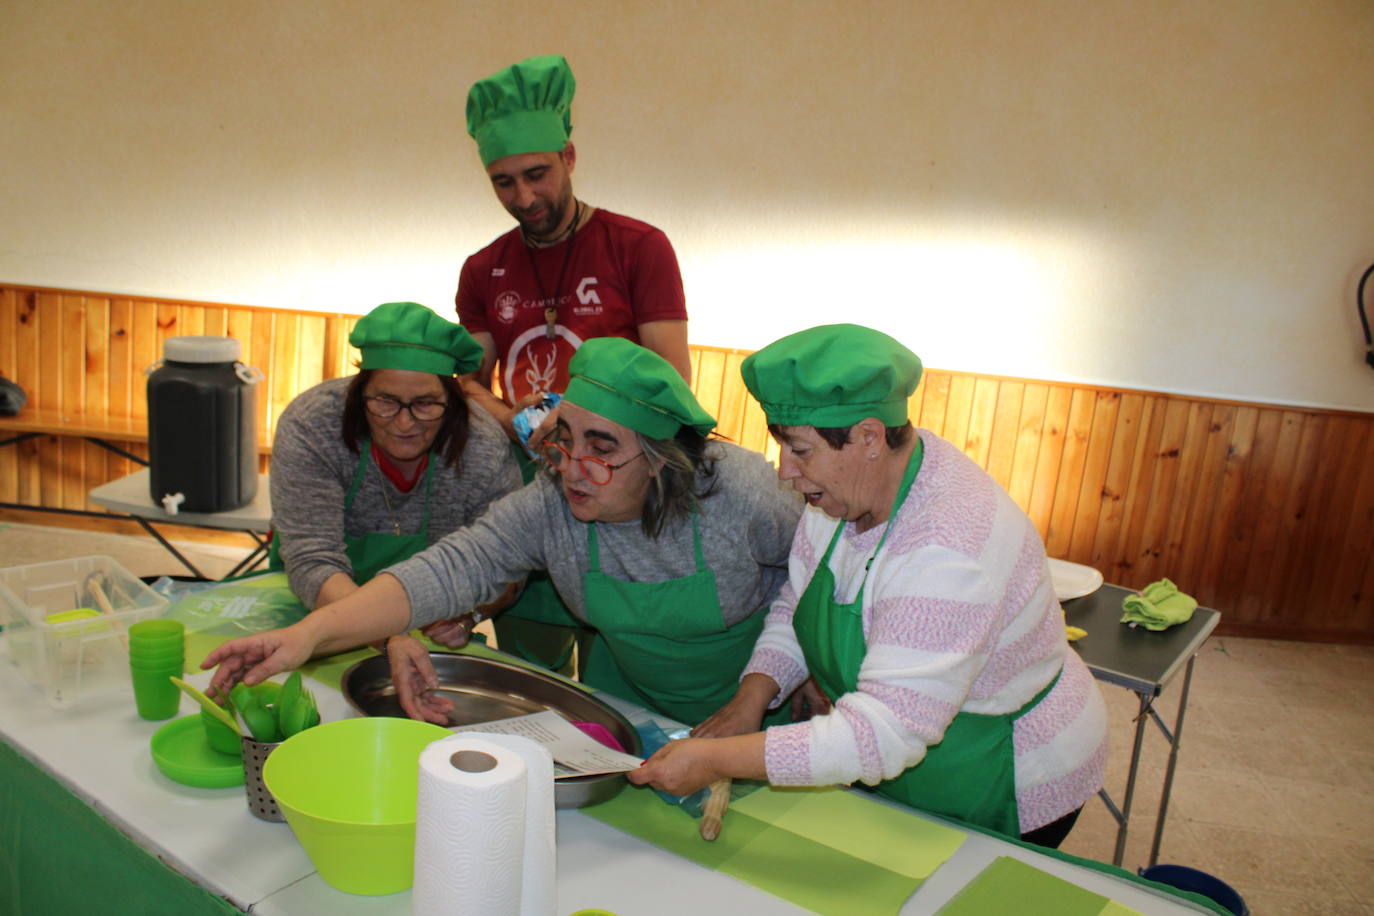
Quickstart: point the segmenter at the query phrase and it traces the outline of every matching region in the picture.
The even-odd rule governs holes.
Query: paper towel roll
[[[412,914],[424,916],[554,916],[556,905],[556,864],[553,762],[547,751],[536,742],[517,736],[467,732],[431,743],[420,755],[419,768]]]

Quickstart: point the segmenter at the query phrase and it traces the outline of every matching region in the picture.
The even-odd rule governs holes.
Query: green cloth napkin
[[[1128,595],[1122,602],[1123,610],[1122,623],[1135,623],[1154,631],[1158,631],[1189,621],[1198,605],[1197,600],[1179,590],[1167,577],[1146,586],[1139,595]]]
[[[857,794],[832,787],[812,789],[763,788],[730,803],[719,837],[711,843],[700,838],[698,822],[680,808],[664,804],[651,789],[629,786],[608,802],[582,809],[583,813],[706,867],[728,874],[767,892],[821,914],[840,916],[891,916],[964,841],[962,832]]]
[[[937,916],[1128,916],[1142,916],[1137,911],[1010,857],[998,857],[967,885],[948,903],[938,911]]]

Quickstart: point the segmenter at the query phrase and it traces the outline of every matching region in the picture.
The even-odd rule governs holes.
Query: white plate
[[[1053,558],[1048,559],[1053,586],[1057,600],[1066,601],[1093,593],[1104,583],[1104,576],[1094,568],[1087,566]]]

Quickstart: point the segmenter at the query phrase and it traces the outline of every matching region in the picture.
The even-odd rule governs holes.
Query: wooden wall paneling
[[[85,387],[85,359],[84,298],[78,295],[64,295],[60,297],[60,349],[56,355],[59,363],[58,379],[61,409],[64,416],[78,415],[83,412]],[[64,508],[77,509],[84,507],[85,493],[82,485],[85,478],[84,456],[86,443],[81,439],[59,438],[54,441],[59,457],[52,486],[59,500],[54,504]]]
[[[949,396],[946,407],[943,436],[957,447],[963,449],[968,440],[970,414],[972,410],[976,380],[971,375],[952,375]]]
[[[1104,544],[1106,560],[1103,567],[1098,567],[1108,581],[1128,585],[1136,581],[1135,567],[1136,555],[1140,548],[1133,525],[1142,523],[1148,506],[1149,490],[1155,468],[1153,453],[1162,431],[1164,398],[1152,395],[1143,395],[1135,432],[1130,449],[1122,458],[1129,469],[1113,543]]]
[[[130,329],[133,311],[132,302],[126,298],[111,298],[108,302],[108,415],[113,418],[127,418],[132,416],[132,402],[135,398],[135,378],[141,383],[143,376],[134,370]],[[132,473],[137,467],[129,460],[108,452],[106,456],[107,478],[114,479]],[[120,443],[120,447],[130,452],[132,443]],[[88,483],[92,486],[99,485],[93,481]],[[136,397],[143,398],[141,391]]]
[[[18,308],[18,291],[0,287],[0,377],[24,386],[17,381],[17,334],[13,331],[19,327]],[[18,498],[19,461],[17,455],[6,461],[0,460],[0,502],[16,502]],[[0,439],[8,439],[11,435],[0,433]],[[17,449],[14,445],[0,447],[4,449]]]
[[[742,442],[745,422],[746,404],[749,398],[747,391],[741,383],[732,384],[732,380],[740,380],[740,365],[745,355],[737,351],[727,351],[725,355],[720,402],[720,412],[717,416],[718,427],[725,436],[738,443]]]
[[[1206,565],[1214,527],[1218,524],[1218,508],[1230,441],[1234,431],[1237,409],[1233,404],[1218,404],[1213,406],[1202,443],[1194,475],[1196,482],[1188,517],[1187,546],[1179,562],[1180,587],[1200,600],[1199,591],[1203,584]]]
[[[217,306],[207,306],[202,309],[202,333],[208,336],[222,337],[227,336],[227,309]]]
[[[109,303],[108,350],[109,392],[109,416],[123,418],[133,416],[131,410],[134,397],[134,378],[142,379],[141,368],[136,370],[133,363],[133,351],[131,330],[133,314],[133,302],[126,298],[112,298]]]
[[[1321,414],[1300,415],[1298,441],[1289,470],[1285,497],[1279,510],[1275,534],[1273,559],[1268,568],[1268,586],[1264,592],[1265,599],[1257,619],[1265,623],[1281,622],[1286,615],[1284,604],[1287,594],[1286,585],[1295,572],[1298,559],[1307,553],[1308,541],[1313,540],[1314,499],[1320,465],[1319,449],[1330,418]],[[1305,613],[1315,616],[1322,610],[1309,607]]]
[[[1337,482],[1330,491],[1335,504],[1341,508],[1325,531],[1326,536],[1312,572],[1312,603],[1331,609],[1331,619],[1345,626],[1352,625],[1351,610],[1360,604],[1358,597],[1352,601],[1350,583],[1360,581],[1359,564],[1370,556],[1369,544],[1374,544],[1374,424],[1360,420],[1358,433],[1351,435],[1336,475]],[[1366,598],[1366,611],[1374,602]],[[1374,626],[1373,618],[1366,624]]]
[[[37,408],[44,407],[41,385],[45,368],[39,361],[39,327],[41,320],[39,305],[39,294],[25,289],[16,298],[16,318],[18,322],[14,332],[15,354],[15,379],[26,391],[28,405]],[[41,497],[40,458],[44,444],[41,440],[33,439],[17,445],[17,498],[19,502],[38,503]]]
[[[1105,483],[1111,456],[1116,417],[1120,407],[1120,392],[1099,389],[1094,392],[1093,408],[1081,477],[1078,482],[1079,492],[1069,540],[1068,556],[1076,562],[1088,562],[1092,556],[1094,542],[1105,496]]]
[[[698,353],[693,370],[693,390],[701,406],[711,415],[719,420],[726,360],[724,352],[717,350],[703,350]]]
[[[208,308],[204,305],[183,303],[178,305],[178,336],[204,336],[208,334],[205,328],[205,322]]]
[[[1056,477],[1061,483],[1056,488],[1045,541],[1048,554],[1053,557],[1068,558],[1071,547],[1072,532],[1080,491],[1079,483],[1087,455],[1087,446],[1095,397],[1091,389],[1075,388],[1071,392],[1068,418],[1064,430],[1062,448]]]
[[[269,434],[275,427],[276,419],[299,391],[302,372],[301,351],[299,347],[301,316],[296,314],[284,314],[276,316],[273,336],[272,375],[267,379],[270,402],[268,418]]]
[[[1025,387],[1024,383],[1011,380],[1003,380],[998,387],[994,408],[989,425],[989,433],[985,437],[987,444],[986,470],[1005,490],[1010,488],[1012,469],[1019,430],[1019,422]]]
[[[1099,512],[1092,543],[1083,562],[1099,570],[1106,576],[1114,567],[1118,556],[1117,549],[1121,539],[1131,475],[1135,462],[1135,447],[1147,398],[1137,393],[1128,393],[1121,396],[1118,406],[1108,461],[1104,473],[1100,497]]]
[[[961,449],[984,469],[988,468],[991,446],[991,433],[994,421],[1000,386],[999,380],[988,378],[974,378],[972,394],[969,405],[967,425]]]
[[[1151,461],[1155,464],[1147,505],[1142,524],[1137,529],[1140,539],[1134,563],[1133,585],[1137,588],[1168,575],[1169,571],[1161,561],[1166,549],[1167,533],[1171,519],[1179,508],[1175,504],[1175,493],[1179,478],[1181,450],[1186,432],[1190,406],[1188,401],[1168,396],[1163,402],[1163,421]]]
[[[1196,587],[1191,577],[1191,567],[1198,548],[1206,540],[1197,533],[1198,526],[1205,527],[1208,498],[1199,489],[1201,468],[1212,420],[1213,404],[1199,401],[1188,401],[1187,419],[1177,462],[1178,470],[1174,491],[1170,498],[1170,511],[1167,515],[1158,575],[1169,578],[1183,591],[1192,594]]]
[[[1037,530],[1048,546],[1049,532],[1058,488],[1059,470],[1062,462],[1065,439],[1072,404],[1073,388],[1058,385],[1049,387],[1040,441],[1037,451],[1035,472],[1028,514]]]
[[[1235,620],[1241,620],[1239,602],[1246,589],[1247,577],[1256,530],[1263,512],[1263,494],[1268,482],[1268,472],[1277,449],[1282,416],[1280,410],[1269,408],[1257,408],[1246,462],[1242,469],[1238,488],[1236,516],[1228,537],[1219,574],[1215,600],[1229,611]]]
[[[138,300],[133,303],[131,356],[132,364],[131,416],[146,422],[147,414],[147,388],[148,376],[153,367],[162,360],[162,348],[158,330],[158,310],[154,303]]]
[[[84,297],[84,334],[83,349],[85,353],[83,411],[89,416],[108,418],[110,414],[110,303],[106,297]],[[87,508],[87,482],[91,480],[108,480],[118,476],[118,456],[94,443],[82,441],[84,472],[82,479],[76,482],[80,493],[74,508]]]
[[[1374,414],[1299,409],[928,370],[908,405],[913,421],[965,449],[1026,509],[1052,554],[1092,564],[1114,583],[1137,587],[1164,574],[1223,614],[1222,626],[1233,633],[1374,639]],[[345,341],[357,317],[5,286],[0,283],[0,371],[23,385],[34,408],[96,416],[146,418],[145,368],[161,358],[164,338],[191,333],[224,334],[242,341],[245,361],[268,376],[259,397],[259,428],[266,437],[285,403],[321,378],[350,374],[356,354]],[[122,459],[72,437],[44,436],[0,451],[0,500],[80,508],[90,487],[131,470]],[[777,460],[761,411],[737,378],[743,351],[693,347],[693,389],[726,435]]]
[[[1029,515],[1035,479],[1035,472],[1044,426],[1049,385],[1028,383],[1023,386],[1020,411],[1018,415],[1013,455],[1007,489],[1010,496]]]
[[[921,413],[922,427],[943,437],[952,380],[949,373],[934,371],[925,371],[921,385],[923,391]]]
[[[327,378],[333,377],[324,359],[326,322],[324,316],[316,315],[299,316],[297,347],[299,356],[297,360],[297,376],[293,396],[310,388]]]
[[[1318,467],[1314,469],[1316,479],[1308,514],[1312,528],[1311,535],[1304,539],[1287,582],[1282,604],[1287,613],[1319,616],[1326,625],[1343,626],[1340,612],[1330,593],[1329,583],[1347,542],[1346,538],[1357,510],[1352,496],[1357,492],[1361,461],[1371,458],[1366,452],[1370,425],[1349,417],[1329,417],[1323,440],[1318,449]]]
[[[255,310],[251,312],[251,330],[244,344],[251,344],[253,359],[252,365],[265,375],[255,395],[259,434],[266,437],[265,441],[272,441],[275,419],[272,413],[272,388],[276,370],[274,363],[274,344],[273,339],[275,324],[273,312]]]
[[[1198,599],[1211,606],[1219,608],[1219,596],[1228,568],[1234,564],[1232,533],[1236,530],[1241,506],[1241,498],[1249,469],[1260,411],[1253,407],[1237,407],[1228,431],[1224,429],[1222,457],[1215,487],[1217,495],[1206,540],[1201,549],[1201,562],[1195,577]]]
[[[1264,464],[1266,468],[1266,483],[1255,502],[1257,511],[1252,530],[1250,549],[1245,569],[1244,587],[1239,589],[1240,597],[1234,607],[1239,620],[1251,622],[1260,621],[1271,598],[1270,585],[1278,548],[1277,540],[1281,515],[1294,479],[1293,475],[1301,433],[1302,414],[1289,410],[1274,410],[1278,420],[1273,430],[1273,448]]]

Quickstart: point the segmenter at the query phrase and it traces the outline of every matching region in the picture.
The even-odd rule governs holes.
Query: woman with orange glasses
[[[241,678],[252,684],[312,657],[400,633],[486,602],[530,571],[544,568],[571,612],[596,630],[585,669],[585,682],[691,725],[704,720],[731,698],[760,631],[765,611],[787,577],[787,559],[802,506],[797,494],[781,484],[763,455],[706,437],[716,422],[701,408],[676,370],[654,352],[622,338],[588,340],[575,354],[555,431],[542,446],[548,473],[495,503],[479,521],[379,575],[365,587],[291,627],[235,640],[210,655],[202,666],[219,665],[213,686],[225,690]],[[429,692],[436,684],[427,652],[417,640],[395,636],[388,647],[399,698],[410,716],[446,722],[449,700]]]

